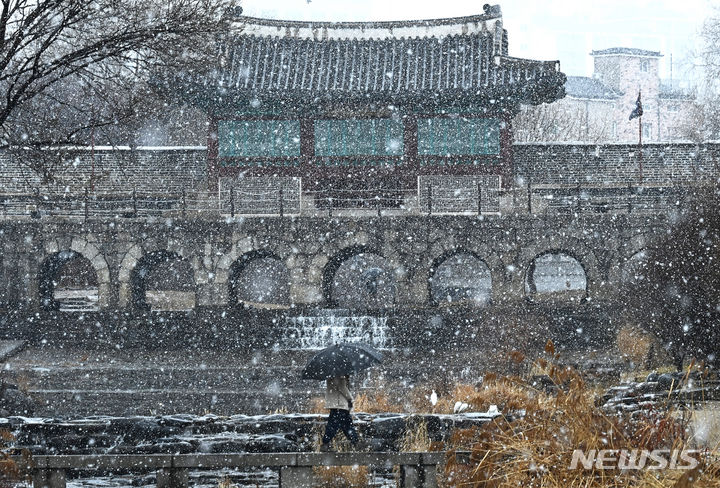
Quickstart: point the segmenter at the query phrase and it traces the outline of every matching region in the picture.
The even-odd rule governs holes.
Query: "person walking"
[[[326,387],[325,400],[326,408],[330,411],[325,431],[320,449],[321,452],[329,452],[331,441],[339,431],[342,431],[354,447],[358,447],[359,437],[357,431],[353,423],[350,413],[353,406],[353,399],[349,389],[349,376],[330,377],[326,381]]]

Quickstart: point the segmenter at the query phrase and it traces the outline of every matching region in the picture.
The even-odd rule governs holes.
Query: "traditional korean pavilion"
[[[420,175],[499,175],[506,185],[512,174],[512,119],[522,104],[548,103],[564,96],[565,75],[559,71],[559,63],[508,57],[508,35],[502,24],[500,6],[485,6],[482,15],[432,20],[388,22],[303,22],[237,17],[233,30],[221,40],[217,63],[202,75],[185,73],[171,81],[176,90],[180,86],[184,98],[207,109],[210,121],[208,161],[210,187],[216,186],[219,177],[241,174],[246,176],[277,175],[303,177],[303,189],[356,188],[414,189]]]

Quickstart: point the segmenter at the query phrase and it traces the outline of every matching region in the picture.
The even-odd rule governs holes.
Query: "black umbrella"
[[[382,355],[372,347],[366,344],[358,343],[344,343],[331,346],[320,351],[311,358],[303,371],[302,376],[303,379],[323,380],[333,377],[350,375],[357,372],[370,367],[378,363],[382,362]]]

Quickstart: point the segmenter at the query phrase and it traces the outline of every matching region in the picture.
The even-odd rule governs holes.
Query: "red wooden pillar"
[[[513,141],[512,118],[509,116],[505,116],[502,121],[504,124],[500,131],[500,173],[502,181],[502,187],[507,189],[513,186],[514,173],[513,168]]]
[[[301,155],[299,164],[298,173],[303,179],[302,186],[309,189],[311,185],[315,186],[318,175],[317,167],[313,161],[315,153],[314,154],[315,142],[314,119],[310,118],[300,118],[300,151]]]
[[[413,114],[407,114],[404,119],[404,147],[403,162],[404,169],[403,174],[415,175],[414,181],[408,182],[412,188],[416,189],[417,181],[417,176],[420,171],[418,153],[418,134],[417,136],[418,125],[417,116]]]
[[[208,187],[209,191],[217,191],[218,187],[218,175],[219,171],[218,162],[218,154],[219,150],[218,141],[218,119],[214,116],[210,115],[208,119],[207,159]]]

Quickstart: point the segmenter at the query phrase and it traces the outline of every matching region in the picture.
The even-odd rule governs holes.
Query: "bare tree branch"
[[[208,64],[196,62],[214,54],[214,35],[228,29],[226,12],[236,3],[230,0],[0,0],[0,148],[37,147],[55,144],[82,143],[95,128],[106,132],[121,122],[138,119],[138,109],[128,105],[127,101],[148,100],[148,106],[156,107],[161,105],[148,87],[148,80],[159,70],[175,68],[193,69]],[[32,163],[36,168],[43,163]]]

